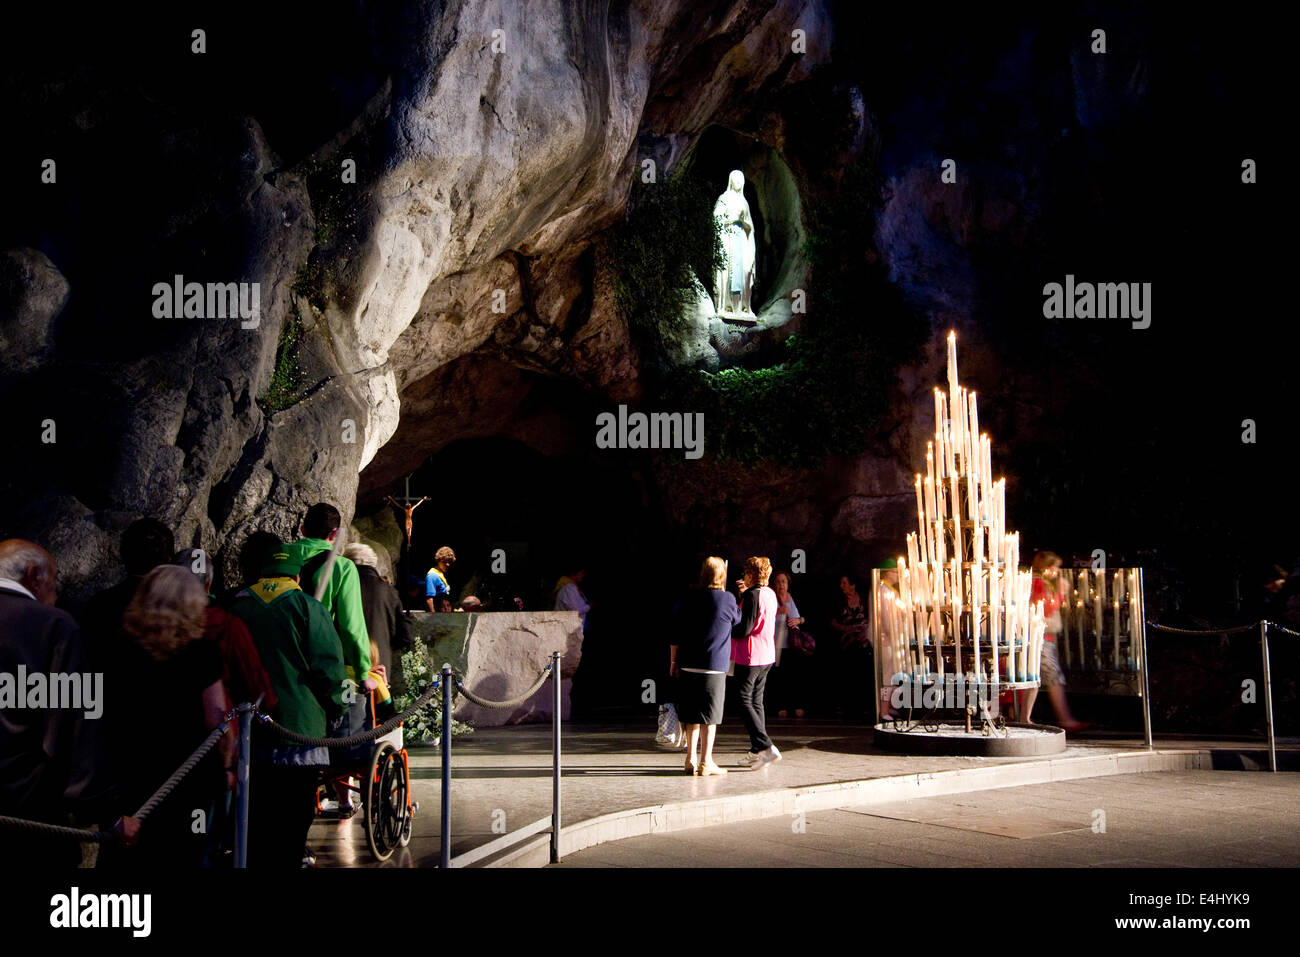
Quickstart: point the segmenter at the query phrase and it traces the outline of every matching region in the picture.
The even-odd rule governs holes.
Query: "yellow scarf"
[[[285,593],[294,590],[301,590],[298,584],[293,578],[287,577],[261,578],[257,583],[251,586],[249,590],[253,595],[268,604]]]

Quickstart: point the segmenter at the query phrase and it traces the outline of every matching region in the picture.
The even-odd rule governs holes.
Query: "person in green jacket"
[[[354,563],[340,554],[336,557],[327,586],[320,600],[332,617],[342,642],[344,659],[350,677],[367,691],[374,689],[373,680],[368,678],[371,668],[369,647],[370,640],[365,621],[358,573]],[[323,570],[341,525],[341,516],[338,509],[326,503],[318,503],[309,508],[301,525],[302,537],[287,547],[302,565],[302,587],[310,594],[316,594],[319,573]]]
[[[371,677],[370,640],[365,620],[358,572],[353,561],[337,554],[320,600],[332,617],[342,644],[344,662],[349,676],[359,688],[357,695],[343,719],[330,727],[330,737],[348,737],[368,729],[370,725],[368,692],[377,688],[377,682]],[[309,507],[301,525],[302,538],[290,545],[288,550],[302,562],[301,583],[304,590],[315,596],[342,523],[338,508],[323,502]],[[356,812],[347,785],[340,782],[335,788],[337,804],[321,806],[345,819]],[[361,763],[369,756],[370,746],[363,745],[346,751],[336,749],[333,756],[336,764]]]
[[[351,694],[338,633],[325,607],[299,587],[300,560],[286,547],[276,542],[263,562],[260,580],[237,593],[230,610],[247,625],[278,699],[272,715],[280,725],[299,733],[320,738],[347,710]],[[292,745],[268,732],[255,738],[254,760],[257,764],[250,790],[250,865],[277,868],[298,868],[315,811],[315,796],[321,767],[330,765],[329,748]]]

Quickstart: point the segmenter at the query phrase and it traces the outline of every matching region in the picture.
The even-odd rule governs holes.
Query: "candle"
[[[1096,584],[1093,594],[1095,629],[1097,641],[1097,647],[1099,666],[1103,660],[1102,655],[1102,606],[1105,600],[1105,577],[1103,573],[1094,576]]]
[[[945,423],[944,445],[945,459],[945,475],[954,480],[956,476],[956,468],[953,423],[951,416]]]
[[[991,522],[992,500],[992,482],[990,466],[990,439],[985,433],[981,438],[981,494],[982,502],[981,517],[984,522]]]
[[[968,456],[964,454],[964,429],[966,417],[965,408],[965,388],[959,388],[952,394],[952,408],[950,414],[951,436],[954,446],[954,453],[964,462],[969,462]]]
[[[953,637],[955,652],[955,674],[962,674],[962,648],[960,622],[961,606],[961,590],[959,558],[955,557],[950,560],[950,598],[953,628]]]
[[[916,472],[915,483],[915,488],[916,504],[918,523],[918,534],[924,536],[925,520],[924,507],[920,474]]]
[[[970,521],[977,521],[977,516],[976,508],[977,504],[977,496],[976,473],[972,459],[968,458],[966,463],[967,493],[968,500],[964,518]]]
[[[938,387],[934,387],[934,393],[935,415],[935,425],[936,433],[938,433],[942,427],[943,417],[943,405],[942,392]]]
[[[939,608],[937,602],[932,607],[931,613],[931,629],[934,640],[935,652],[939,677],[941,681],[945,672],[943,654],[943,633]]]
[[[955,336],[955,331],[950,331],[948,338],[947,373],[947,377],[949,386],[949,394],[955,398],[957,393],[958,384]]]
[[[1121,598],[1123,577],[1119,569],[1114,572],[1114,582],[1112,591],[1113,607],[1114,652],[1113,654],[1114,666],[1117,671],[1120,667],[1120,618],[1119,609]]]
[[[949,432],[948,426],[947,397],[941,390],[939,394],[940,417],[936,426],[936,460],[938,471],[936,479],[946,478],[948,458],[947,447],[947,436]]]
[[[996,531],[999,544],[999,559],[1005,562],[1005,554],[1002,550],[1006,526],[1005,493],[1005,478],[999,478],[997,485],[997,509],[996,518],[997,526]]]
[[[1083,611],[1083,601],[1081,597],[1076,597],[1075,604],[1075,617],[1080,667],[1087,668],[1088,664],[1085,648],[1085,631]],[[1076,595],[1080,594],[1076,590]]]
[[[977,400],[976,393],[972,390],[967,397],[967,401],[969,413],[969,432],[973,458],[977,467],[976,471],[982,471],[983,460],[982,455],[982,446],[978,423]]]
[[[991,561],[989,571],[989,626],[991,649],[991,658],[993,693],[997,695],[997,686],[999,682],[999,644],[998,599],[998,569],[996,561]]]
[[[1136,597],[1137,587],[1137,573],[1134,569],[1129,571],[1128,590],[1130,649],[1130,666],[1134,671],[1138,666],[1137,660],[1140,656],[1139,626],[1138,609]]]

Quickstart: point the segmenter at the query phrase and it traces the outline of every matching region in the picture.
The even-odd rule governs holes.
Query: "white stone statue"
[[[715,306],[718,316],[755,318],[751,305],[751,300],[755,271],[756,246],[753,222],[749,206],[743,194],[744,177],[742,171],[734,170],[730,173],[727,191],[722,193],[715,204],[714,217],[722,226],[724,249],[724,265],[715,276]]]

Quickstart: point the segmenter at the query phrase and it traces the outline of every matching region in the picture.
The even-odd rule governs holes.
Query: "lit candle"
[[[1120,571],[1116,570],[1114,574],[1113,596],[1113,623],[1114,633],[1113,637],[1114,647],[1113,659],[1115,669],[1118,670],[1120,666],[1120,616],[1119,611],[1123,579]]]
[[[925,526],[925,520],[921,484],[921,475],[917,473],[915,479],[915,489],[916,503],[918,522],[918,534],[923,535]]]
[[[936,480],[946,477],[948,460],[947,449],[948,422],[947,401],[946,395],[940,390],[939,395],[940,415],[936,427],[936,466],[938,470],[936,474]]]
[[[983,462],[978,419],[976,392],[972,391],[968,395],[967,400],[969,415],[969,433],[973,459],[977,466],[977,471],[981,471]]]
[[[935,428],[937,433],[941,430],[943,421],[943,401],[942,392],[938,387],[934,387],[934,394],[935,416]]]
[[[950,414],[951,436],[954,446],[954,453],[962,462],[968,462],[968,458],[965,454],[964,436],[966,416],[965,407],[965,388],[960,388],[952,395],[952,409]]]
[[[1103,661],[1102,654],[1102,644],[1101,640],[1103,628],[1102,619],[1102,610],[1105,600],[1105,574],[1098,574],[1094,576],[1096,583],[1094,598],[1094,612],[1099,664]]]
[[[981,519],[986,522],[991,522],[992,498],[992,482],[989,464],[990,453],[989,449],[990,443],[987,434],[981,436],[981,496],[982,500]]]
[[[999,543],[999,559],[1005,562],[1005,553],[1002,549],[1005,539],[1006,521],[1005,478],[999,478],[997,485],[997,531],[997,536]]]
[[[955,331],[950,331],[948,338],[947,373],[947,377],[949,386],[949,393],[955,400],[957,393],[958,385],[957,362],[955,338]]]
[[[1127,578],[1127,597],[1129,632],[1130,639],[1129,650],[1129,664],[1131,669],[1136,669],[1136,659],[1139,653],[1138,628],[1136,593],[1136,570],[1129,570]]]

